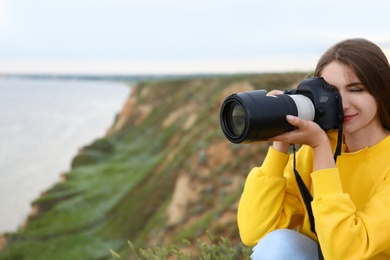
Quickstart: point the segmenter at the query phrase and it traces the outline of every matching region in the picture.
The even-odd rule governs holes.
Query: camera
[[[286,121],[286,115],[294,115],[306,120],[314,121],[325,131],[339,128],[343,121],[343,112],[341,96],[336,88],[328,83],[321,77],[312,77],[304,80],[298,84],[297,88],[285,91],[280,95],[266,95],[267,90],[259,90],[247,91],[233,94],[229,96],[223,101],[220,112],[220,121],[222,130],[226,138],[233,143],[249,143],[253,142],[266,141],[270,138],[292,130],[296,128]]]

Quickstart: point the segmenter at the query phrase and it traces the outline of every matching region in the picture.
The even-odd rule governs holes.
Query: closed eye
[[[353,92],[361,92],[365,91],[365,88],[363,84],[359,82],[355,82],[348,84],[346,87],[348,91]]]
[[[348,91],[353,92],[362,92],[365,90],[361,88],[352,88]]]

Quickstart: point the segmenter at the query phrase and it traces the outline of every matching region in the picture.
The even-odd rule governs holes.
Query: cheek
[[[373,117],[375,117],[377,113],[378,109],[378,107],[377,103],[374,98],[370,95],[363,95],[359,101],[358,101],[362,111],[363,111],[367,114],[369,114]]]

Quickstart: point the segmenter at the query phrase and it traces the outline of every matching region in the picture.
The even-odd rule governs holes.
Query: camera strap
[[[307,210],[310,224],[311,231],[316,235],[314,216],[312,211],[311,202],[313,198],[310,192],[307,187],[304,183],[301,177],[296,169],[296,148],[295,144],[292,144],[293,150],[293,157],[294,155],[293,162],[293,168],[296,179],[302,196],[305,204],[306,210]],[[322,253],[319,241],[318,242],[318,254],[319,260],[323,260],[324,259]]]
[[[296,168],[296,148],[295,144],[292,144],[293,150],[293,168],[294,172],[301,194],[303,198],[308,215],[311,229],[312,232],[317,235],[315,228],[315,223],[311,205],[313,198],[310,192],[305,184],[302,179]],[[338,132],[337,143],[334,155],[334,159],[336,163],[337,157],[341,154],[342,142],[342,123],[341,121],[339,125]],[[318,254],[319,260],[323,260],[324,258],[322,254],[322,253],[319,241],[318,242]]]

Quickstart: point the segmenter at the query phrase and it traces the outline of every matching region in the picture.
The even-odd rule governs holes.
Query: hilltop
[[[144,81],[135,85],[122,110],[116,117],[106,136],[82,148],[73,160],[71,170],[63,175],[62,179],[33,203],[33,211],[26,223],[18,232],[6,234],[7,245],[0,254],[0,259],[111,259],[110,248],[125,257],[128,253],[128,239],[137,247],[148,247],[156,243],[164,245],[181,242],[183,238],[191,242],[200,239],[207,240],[206,229],[216,237],[227,237],[234,247],[240,243],[236,221],[237,205],[246,176],[252,167],[260,165],[269,143],[248,144],[231,144],[224,136],[220,128],[219,111],[224,98],[232,93],[256,89],[283,89],[292,88],[306,76],[303,72],[280,74],[239,75]]]

